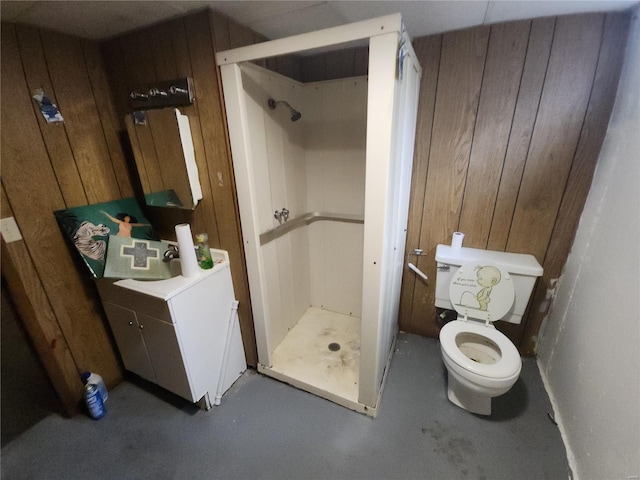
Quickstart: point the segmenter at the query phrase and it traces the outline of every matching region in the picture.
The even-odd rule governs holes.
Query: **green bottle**
[[[197,259],[199,266],[203,269],[211,269],[213,266],[213,262],[208,244],[208,235],[205,233],[200,233],[196,235],[196,253]]]

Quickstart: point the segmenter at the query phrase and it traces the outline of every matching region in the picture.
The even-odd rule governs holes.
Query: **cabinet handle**
[[[129,325],[132,326],[133,325],[133,321],[129,321]]]
[[[142,331],[143,328],[143,325],[141,324],[140,323],[139,327]]]

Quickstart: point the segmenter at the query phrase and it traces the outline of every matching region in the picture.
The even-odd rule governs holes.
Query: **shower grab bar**
[[[309,212],[294,218],[279,225],[272,229],[260,234],[260,247],[278,238],[292,230],[304,225],[308,225],[317,221],[325,220],[360,224],[364,224],[364,217],[360,215],[341,214],[322,212]]]

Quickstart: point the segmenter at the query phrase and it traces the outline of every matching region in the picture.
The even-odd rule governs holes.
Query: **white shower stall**
[[[258,371],[360,412],[375,416],[395,341],[404,253],[413,150],[421,69],[398,14],[217,53],[221,70],[258,351]],[[281,55],[309,53],[368,43],[368,75],[317,82],[302,83],[257,65],[255,61]],[[281,103],[269,106],[271,99]]]

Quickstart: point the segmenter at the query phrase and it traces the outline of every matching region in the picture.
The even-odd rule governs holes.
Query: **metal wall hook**
[[[192,80],[189,78],[183,78],[166,81],[159,81],[152,84],[143,85],[129,93],[131,110],[136,110],[160,108],[175,107],[191,105],[194,101]]]

